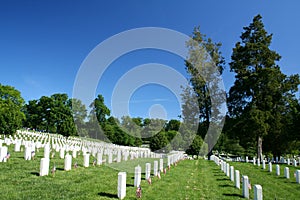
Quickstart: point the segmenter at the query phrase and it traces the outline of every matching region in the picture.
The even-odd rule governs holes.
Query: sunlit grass
[[[43,151],[36,152],[35,160],[25,161],[23,157],[24,152],[13,153],[13,144],[9,148],[11,155],[11,159],[5,163],[0,163],[0,180],[1,186],[0,199],[117,199],[117,178],[118,171],[127,171],[127,194],[125,199],[136,199],[134,183],[134,173],[129,173],[134,171],[134,167],[138,165],[142,166],[142,199],[242,199],[242,191],[234,187],[234,183],[230,181],[215,163],[211,161],[201,160],[186,160],[179,162],[177,166],[172,166],[170,170],[165,174],[161,173],[161,179],[152,176],[152,186],[145,179],[145,163],[151,162],[151,173],[153,173],[153,161],[160,159],[150,158],[144,158],[136,160],[123,161],[120,163],[105,164],[100,166],[92,166],[94,158],[90,156],[90,167],[84,169],[82,154],[77,158],[72,160],[72,163],[78,162],[78,168],[72,167],[72,170],[67,172],[63,170],[64,166],[64,160],[59,158],[59,151],[50,162],[50,169],[55,163],[57,170],[54,176],[50,173],[49,176],[39,177],[40,160],[43,156]],[[240,170],[241,175],[248,175],[252,185],[255,184],[260,184],[263,188],[264,199],[283,199],[299,199],[300,195],[300,185],[295,183],[295,179],[293,175],[295,168],[290,166],[291,180],[283,179],[283,165],[281,168],[281,177],[275,176],[275,165],[272,174],[251,164],[239,163],[230,163]],[[253,190],[250,190],[250,197],[253,198]],[[166,159],[164,159],[164,166],[166,166]]]

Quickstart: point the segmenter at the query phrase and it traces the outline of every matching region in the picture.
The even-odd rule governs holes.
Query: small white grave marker
[[[243,184],[243,196],[244,198],[248,198],[249,200],[249,181],[248,176],[242,176]]]
[[[239,170],[235,170],[235,187],[239,189],[240,189],[240,174]]]
[[[147,181],[150,177],[151,169],[151,163],[146,163],[145,176],[145,177]]]
[[[289,179],[290,177],[289,169],[290,168],[286,167],[285,166],[284,171],[285,178]]]
[[[49,165],[50,161],[49,158],[42,158],[40,164],[40,176],[47,176],[49,173]]]
[[[7,161],[7,157],[5,156],[7,156],[8,148],[6,146],[2,146],[1,148],[0,146],[0,162],[6,162]]]
[[[87,153],[83,155],[84,159],[83,167],[84,166],[85,167],[89,167],[89,160],[90,154]]]
[[[164,168],[163,167],[163,159],[160,159],[160,170],[162,173]]]
[[[226,165],[226,176],[228,176],[229,178],[230,174],[230,166],[228,162]]]
[[[295,174],[296,172],[296,183],[300,184],[300,170],[296,170]]]
[[[254,200],[263,200],[263,196],[262,189],[261,185],[254,185]]]
[[[102,157],[102,152],[98,152],[97,155],[97,165],[101,165],[102,163],[102,159],[103,155]]]
[[[138,165],[139,166],[135,167],[135,171],[134,184],[135,187],[139,187],[141,182],[141,167]]]
[[[233,181],[234,181],[234,167],[232,166],[230,166],[230,180]]]
[[[66,149],[62,148],[60,150],[60,158],[63,159],[64,159],[64,158],[65,154],[64,156],[65,152],[65,150]]]
[[[64,169],[66,171],[67,171],[71,170],[72,164],[72,156],[68,154],[65,156]]]
[[[276,175],[279,176],[280,176],[280,167],[277,163],[276,168]]]
[[[265,169],[266,169],[266,167],[265,160],[262,160],[262,168]]]
[[[119,172],[118,175],[118,198],[120,199],[124,199],[126,195],[126,172]]]
[[[154,161],[153,171],[153,175],[156,176],[157,176],[158,170],[158,161]]]

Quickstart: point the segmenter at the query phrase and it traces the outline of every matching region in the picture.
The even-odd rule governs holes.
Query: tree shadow
[[[99,194],[98,192],[98,195],[110,198],[117,198],[119,197],[115,194],[112,194],[104,192],[100,192]]]
[[[132,184],[126,184],[126,187],[134,187],[134,185]]]

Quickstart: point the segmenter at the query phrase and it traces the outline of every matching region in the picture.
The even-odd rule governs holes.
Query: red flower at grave
[[[137,186],[136,192],[136,196],[137,198],[141,198],[142,196],[142,190],[140,186],[138,188]]]

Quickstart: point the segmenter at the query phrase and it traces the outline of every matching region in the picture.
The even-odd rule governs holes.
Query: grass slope
[[[55,163],[57,170],[55,176],[50,175],[43,177],[39,177],[40,159],[44,156],[42,151],[36,153],[36,160],[25,161],[23,157],[24,152],[13,152],[13,144],[8,148],[12,158],[6,163],[0,163],[0,199],[88,199],[117,199],[117,178],[118,170],[128,170],[133,172],[134,167],[139,164],[142,168],[142,172],[145,172],[145,163],[150,162],[153,168],[153,159],[143,159],[110,164],[111,165],[92,166],[93,156],[90,157],[91,166],[87,168],[82,167],[83,159],[82,154],[77,158],[72,160],[72,163],[78,162],[79,167],[67,172],[63,171],[64,164],[64,160],[58,158],[59,152],[50,162],[50,169]],[[212,162],[201,160],[189,161],[191,160],[183,160],[175,167],[173,165],[166,175],[162,173],[160,181],[157,177],[152,177],[152,185],[148,184],[143,173],[141,185],[142,189],[142,199],[242,199],[241,190],[236,189],[233,182],[221,172],[220,168]],[[291,180],[287,180],[281,177],[276,177],[275,172],[269,173],[250,164],[238,163],[230,163],[240,170],[242,174],[248,175],[252,184],[258,183],[263,186],[264,199],[274,199],[275,193],[278,200],[288,196],[288,199],[299,199],[300,195],[299,189],[300,185],[296,184],[291,170]],[[127,173],[127,194],[125,199],[135,199],[134,173]],[[253,198],[253,191],[250,191],[251,198]]]

